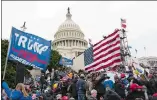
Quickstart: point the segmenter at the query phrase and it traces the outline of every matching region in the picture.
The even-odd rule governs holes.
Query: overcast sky
[[[102,35],[107,35],[113,32],[115,28],[120,28],[120,18],[125,18],[127,22],[127,28],[128,32],[127,34],[129,42],[129,45],[133,47],[131,51],[135,57],[135,49],[138,49],[137,57],[148,56],[157,56],[157,1],[125,1],[127,2],[121,1],[110,1],[112,2],[106,1],[66,1],[2,1],[2,39],[8,39],[11,31],[11,27],[13,26],[19,29],[23,24],[25,20],[27,29],[26,32],[32,33],[39,36],[49,40],[54,40],[54,35],[60,25],[64,22],[66,18],[67,8],[70,7],[70,13],[71,11],[73,21],[78,24],[85,35],[85,39],[91,38],[93,43],[95,43],[102,39]],[[146,52],[145,54],[144,47],[146,47]]]

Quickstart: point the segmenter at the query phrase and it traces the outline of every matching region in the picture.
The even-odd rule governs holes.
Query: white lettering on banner
[[[20,36],[18,43],[18,45],[19,47],[22,43],[22,47],[25,48],[26,40],[27,42],[27,37],[23,36]]]
[[[43,52],[48,50],[48,46],[42,46],[44,45],[37,42],[32,41],[34,40],[29,39],[25,36],[19,36],[19,34],[17,33],[15,33],[15,38],[16,36],[15,42],[18,41],[17,45],[18,43],[18,46],[22,46],[23,48],[27,48],[28,50],[32,50],[33,48],[34,52],[36,52],[41,55]]]
[[[17,37],[19,37],[19,34],[15,33],[16,39],[15,41],[17,41]]]
[[[22,63],[23,64],[35,67],[38,67],[36,66],[33,64],[32,64],[25,60],[16,56],[12,54],[10,54],[11,57],[16,60]]]

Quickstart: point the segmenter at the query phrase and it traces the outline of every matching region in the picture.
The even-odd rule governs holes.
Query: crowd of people
[[[144,75],[139,75],[135,77],[133,72],[131,71],[127,73],[122,73],[113,75],[114,79],[113,81],[106,71],[98,72],[87,72],[81,71],[77,73],[70,69],[59,70],[49,69],[48,73],[42,72],[40,78],[35,79],[31,81],[26,84],[20,83],[18,83],[15,89],[10,89],[7,83],[3,80],[2,83],[2,100],[55,100],[157,100],[157,77],[155,74],[151,73],[144,77]]]

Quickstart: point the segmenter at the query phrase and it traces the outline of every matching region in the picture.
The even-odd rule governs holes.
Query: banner
[[[62,57],[59,62],[60,65],[65,65],[63,66],[69,65],[73,65],[73,60],[63,57]]]
[[[13,27],[12,28],[11,37],[10,39],[8,59],[10,60],[14,60],[22,63],[22,64],[31,66],[41,68],[39,69],[45,70],[50,60],[51,50],[51,41],[48,41],[42,38],[32,34],[21,31]]]

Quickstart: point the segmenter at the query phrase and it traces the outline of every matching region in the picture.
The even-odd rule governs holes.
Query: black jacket
[[[123,98],[125,98],[125,87],[123,86],[124,85],[119,82],[116,82],[115,85],[115,92]]]
[[[143,98],[141,99],[145,100],[145,97],[144,92],[140,91],[142,92],[136,91],[132,91],[134,92],[130,92],[127,97],[126,100],[135,100],[137,98]]]
[[[108,90],[105,95],[104,98],[104,100],[121,100],[121,97],[115,92],[111,90]]]

